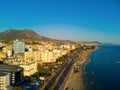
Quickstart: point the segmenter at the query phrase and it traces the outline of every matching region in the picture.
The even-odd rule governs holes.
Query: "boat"
[[[91,80],[90,82],[91,86],[93,83]]]
[[[94,71],[92,71],[92,74],[94,74]]]
[[[118,64],[120,64],[120,61],[115,62]]]

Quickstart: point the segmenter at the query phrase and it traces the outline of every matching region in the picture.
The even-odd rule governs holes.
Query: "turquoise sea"
[[[120,45],[102,45],[98,47],[100,48],[99,49],[91,53],[88,63],[84,66],[83,70],[84,72],[84,76],[83,74],[85,86],[86,87],[85,90],[120,90],[120,63],[116,63],[120,61]]]

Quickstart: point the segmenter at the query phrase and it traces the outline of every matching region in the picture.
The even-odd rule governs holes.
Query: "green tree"
[[[28,90],[24,88],[23,88],[20,86],[16,86],[12,88],[14,89],[12,90]]]

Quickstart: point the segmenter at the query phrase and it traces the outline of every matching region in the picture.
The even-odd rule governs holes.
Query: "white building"
[[[35,73],[36,71],[37,73],[37,63],[35,62],[31,63],[27,63],[22,65],[18,65],[24,69],[24,76],[29,76]]]
[[[25,51],[25,43],[23,42],[21,42],[17,40],[15,41],[14,41],[13,45],[13,49],[14,53],[24,53]]]
[[[6,87],[10,86],[10,78],[9,74],[4,72],[0,72],[0,90],[10,90]]]
[[[7,55],[8,57],[12,56],[12,50],[8,49],[10,50],[7,50]]]

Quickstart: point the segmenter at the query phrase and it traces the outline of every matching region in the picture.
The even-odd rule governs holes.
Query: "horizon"
[[[86,1],[78,0],[62,0],[58,1],[54,0],[51,1],[47,0],[40,0],[42,1],[36,0],[31,0],[27,1],[22,0],[18,1],[14,0],[8,1],[10,0],[3,0],[5,1],[0,1],[0,9],[1,13],[0,22],[0,32],[2,32],[8,29],[13,29],[22,30],[27,28],[34,31],[40,35],[51,38],[56,39],[62,40],[81,41],[87,41],[89,42],[96,41],[104,43],[109,43],[120,44],[119,37],[120,39],[120,11],[119,13],[120,8],[120,4],[119,0],[105,0],[107,1],[101,0],[97,0],[99,1],[93,0],[84,0]]]
[[[97,42],[103,44],[107,44],[120,45],[120,44],[116,43],[112,43],[106,42],[105,43],[97,41],[81,41],[77,40],[79,41],[75,40],[69,40],[65,39],[67,40],[63,39],[60,39],[52,38],[45,36],[41,35],[35,31],[30,29],[7,29],[1,32],[0,33],[3,33],[8,30],[13,30],[20,31],[29,30],[34,32],[41,36],[46,37],[52,39],[61,40],[65,41],[78,42],[89,42],[87,43],[91,42],[89,43],[93,42]]]

